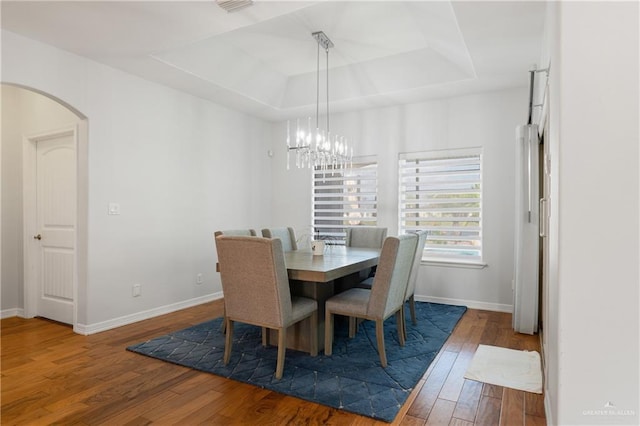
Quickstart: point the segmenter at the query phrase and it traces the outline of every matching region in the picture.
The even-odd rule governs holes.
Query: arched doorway
[[[2,177],[2,230],[1,234],[2,270],[2,316],[45,317],[74,325],[78,323],[79,312],[85,317],[86,304],[82,295],[86,294],[87,246],[87,152],[88,132],[86,116],[60,99],[28,87],[2,83],[2,166],[0,170]],[[66,312],[60,316],[44,306],[51,301],[62,306]]]

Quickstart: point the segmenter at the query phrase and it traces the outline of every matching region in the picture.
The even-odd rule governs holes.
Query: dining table
[[[327,245],[322,255],[315,254],[309,249],[303,248],[293,251],[288,251],[284,254],[292,295],[312,298],[318,302],[318,327],[317,346],[319,351],[324,348],[324,333],[325,301],[338,292],[343,291],[357,283],[358,272],[372,267],[378,264],[380,249],[374,248],[366,248],[348,247],[341,245]],[[287,348],[309,352],[311,339],[309,333],[310,319],[308,318],[291,326],[287,331]],[[276,331],[271,329],[270,341],[277,341]]]

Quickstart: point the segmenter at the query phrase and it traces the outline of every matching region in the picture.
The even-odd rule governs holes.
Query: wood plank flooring
[[[387,424],[276,393],[128,352],[126,346],[220,316],[223,310],[222,301],[216,301],[90,336],[81,336],[73,333],[70,327],[42,319],[9,318],[1,320],[1,392],[0,421],[1,425],[145,425],[149,424],[212,425],[382,425]],[[542,396],[467,380],[462,377],[479,343],[515,349],[540,350],[538,337],[514,333],[511,327],[511,314],[468,309],[445,345],[420,381],[394,422],[401,425],[462,425],[534,426],[546,424]]]

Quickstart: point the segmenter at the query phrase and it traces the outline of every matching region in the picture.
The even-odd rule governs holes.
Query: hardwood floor
[[[128,352],[126,346],[219,316],[224,309],[220,300],[90,336],[81,336],[73,333],[70,327],[42,319],[7,318],[1,321],[1,395],[0,424],[5,425],[34,425],[49,424],[72,425],[220,424],[299,425],[315,424],[346,425],[381,425],[388,424],[276,393]],[[542,396],[467,380],[462,377],[478,344],[487,344],[515,349],[540,350],[538,337],[518,334],[511,329],[511,314],[468,310],[445,345],[421,380],[394,422],[401,425],[546,425]]]

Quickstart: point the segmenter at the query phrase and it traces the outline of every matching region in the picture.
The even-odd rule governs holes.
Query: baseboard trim
[[[557,423],[554,423],[551,408],[551,403],[549,398],[549,392],[547,388],[544,388],[543,393],[544,391],[544,402],[545,414],[547,425],[553,425]]]
[[[76,324],[74,327],[74,332],[84,335],[88,335],[97,333],[137,322],[191,307],[223,298],[222,291],[184,301],[125,316],[94,324]],[[443,298],[427,296],[420,296],[416,295],[414,300],[425,302],[429,302],[453,305],[462,305],[472,309],[476,309],[500,312],[513,313],[512,305],[489,303],[463,299]],[[17,316],[24,317],[24,310],[20,308],[13,308],[0,311],[0,318],[3,319]]]
[[[13,317],[24,317],[24,309],[20,308],[10,308],[12,309],[8,309],[0,311],[0,319],[3,319]]]
[[[415,295],[415,300],[417,301],[438,303],[452,305],[461,305],[471,309],[475,309],[492,311],[509,313],[513,312],[513,305],[492,303],[469,300],[437,297]]]
[[[223,296],[222,291],[176,303],[159,307],[145,311],[140,312],[109,320],[94,324],[76,324],[73,329],[75,333],[86,335],[94,334],[155,317],[202,304],[215,300],[221,299]]]
[[[547,425],[553,425],[553,419],[551,409],[551,402],[549,398],[549,391],[547,387],[548,383],[546,379],[548,376],[546,357],[546,348],[544,344],[544,329],[540,327],[538,332],[539,338],[539,342],[541,350],[541,356],[543,376],[543,381],[545,386],[543,390],[544,394],[544,402],[545,416],[547,420]]]

